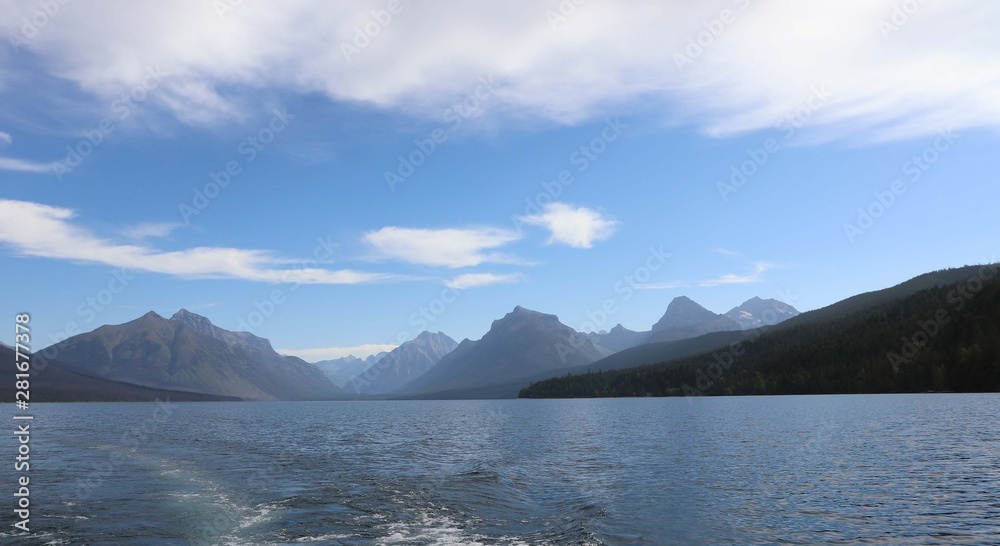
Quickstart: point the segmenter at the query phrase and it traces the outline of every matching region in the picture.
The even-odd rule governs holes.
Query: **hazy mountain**
[[[621,351],[644,343],[649,336],[650,332],[637,332],[625,328],[620,324],[618,324],[608,332],[587,333],[582,335],[586,336],[596,344],[613,352]]]
[[[773,299],[765,300],[755,297],[735,308],[722,318],[687,298],[682,297],[674,300],[659,324],[661,337],[678,337],[667,341],[647,341],[655,332],[634,332],[618,327],[607,333],[587,334],[598,344],[615,337],[610,335],[619,330],[617,335],[625,341],[611,355],[581,367],[559,371],[559,375],[613,370],[646,365],[698,354],[746,339],[752,333],[745,330],[761,328],[782,322],[799,314],[794,308]],[[733,327],[729,321],[724,319],[734,315],[739,317],[744,321],[733,320],[740,327]],[[537,376],[531,380],[536,381],[557,376],[555,374]],[[642,339],[642,343],[627,344],[637,338]],[[719,331],[711,331],[721,326]]]
[[[344,388],[350,392],[370,394],[383,394],[400,388],[424,374],[433,367],[446,355],[453,351],[459,345],[453,339],[441,332],[433,333],[424,331],[412,340],[405,342],[346,384]]]
[[[775,299],[762,299],[758,297],[754,297],[728,312],[724,315],[733,320],[743,329],[752,329],[764,326],[772,326],[799,315],[801,313],[791,306]]]
[[[661,319],[654,325],[646,343],[667,342],[696,337],[713,332],[740,330],[740,325],[729,317],[711,312],[683,295],[673,299]]]
[[[233,398],[197,393],[156,389],[84,375],[72,371],[64,364],[56,360],[45,359],[43,364],[39,354],[31,355],[30,384],[30,402],[73,402],[96,401],[194,401],[237,400]],[[3,363],[0,367],[10,377],[19,372],[15,367],[15,357],[13,349],[0,341],[0,359]],[[5,400],[14,400],[15,381],[0,382],[0,397]]]
[[[329,399],[344,395],[318,368],[295,357],[283,357],[275,352],[267,340],[245,332],[232,332],[216,327],[204,317],[182,310],[168,320],[152,312],[125,324],[104,326],[93,331],[70,338],[54,346],[58,358],[73,371],[87,375],[154,388],[188,391],[258,400],[286,400]]]
[[[717,314],[706,309],[689,298],[685,296],[680,296],[674,298],[668,305],[667,309],[662,317],[650,328],[654,332],[664,330],[672,327],[693,325],[708,321],[717,317]]]
[[[343,388],[350,380],[361,374],[382,359],[388,352],[380,352],[363,359],[350,355],[344,357],[316,362],[313,364],[321,369],[327,377],[332,382],[339,387]]]
[[[695,355],[746,339],[753,333],[741,330],[708,333],[700,336],[672,341],[648,343],[622,350],[587,365],[572,369],[560,370],[558,375],[564,375],[568,373],[585,373],[589,371],[603,371],[628,368],[657,363],[682,357]],[[544,378],[557,376],[554,374]]]
[[[172,316],[170,320],[186,324],[198,332],[236,347],[244,348],[254,354],[264,354],[270,356],[274,351],[269,340],[254,335],[248,332],[236,332],[225,330],[214,325],[206,317],[192,313],[182,308]]]
[[[608,355],[610,351],[594,344],[592,340],[559,322],[557,316],[529,310],[518,306],[512,312],[493,322],[489,331],[478,341],[465,340],[427,372],[395,393],[403,395],[421,395],[434,392],[477,388],[508,383],[547,371],[584,365]]]

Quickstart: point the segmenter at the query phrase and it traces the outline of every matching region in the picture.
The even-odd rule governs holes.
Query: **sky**
[[[780,299],[804,312],[942,268],[997,261],[1000,154],[1000,7],[986,0],[629,2],[513,1],[499,3],[378,1],[269,3],[232,0],[160,2],[7,1],[0,2],[0,270],[3,281],[0,317],[30,312],[35,350],[74,334],[135,319],[151,310],[168,317],[181,308],[209,317],[217,326],[266,336],[278,350],[312,361],[389,349],[425,330],[476,340],[517,305],[552,314],[577,330],[648,329],[681,294],[720,314],[754,296]],[[13,327],[0,340],[13,344]]]

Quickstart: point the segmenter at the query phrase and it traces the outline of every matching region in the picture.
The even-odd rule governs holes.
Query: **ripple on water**
[[[29,541],[0,530],[0,544],[284,544],[503,545],[744,543],[748,544],[808,543],[1000,544],[1000,395],[922,395],[918,396],[782,397],[700,399],[238,404],[185,404],[141,446],[124,446],[120,438],[142,406],[134,404],[40,404],[35,417],[48,423],[46,436],[39,436],[39,457],[47,467],[31,476],[40,529]],[[86,500],[74,495],[76,480],[113,463]],[[213,441],[190,442],[195,422],[199,437]],[[0,451],[9,451],[10,438],[0,438]],[[0,478],[9,479],[10,469],[0,469]]]

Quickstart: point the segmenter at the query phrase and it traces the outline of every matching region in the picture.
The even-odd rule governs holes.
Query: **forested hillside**
[[[538,382],[521,391],[520,397],[575,397],[794,394],[952,391],[965,392],[1000,391],[1000,287],[995,266],[972,270],[972,275],[959,282],[929,288],[895,301],[859,307],[846,314],[827,320],[801,320],[800,324],[765,333],[740,344],[735,344],[701,355],[631,369],[577,375]]]

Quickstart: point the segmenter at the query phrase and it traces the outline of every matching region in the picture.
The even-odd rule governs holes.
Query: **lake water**
[[[21,539],[10,533],[14,472],[10,463],[2,464],[4,525],[0,542],[11,544],[630,544],[1000,543],[1000,395],[909,395],[570,400],[437,401],[310,403],[33,404],[31,467],[32,537]],[[0,438],[0,456],[13,460],[16,447],[8,433]]]

